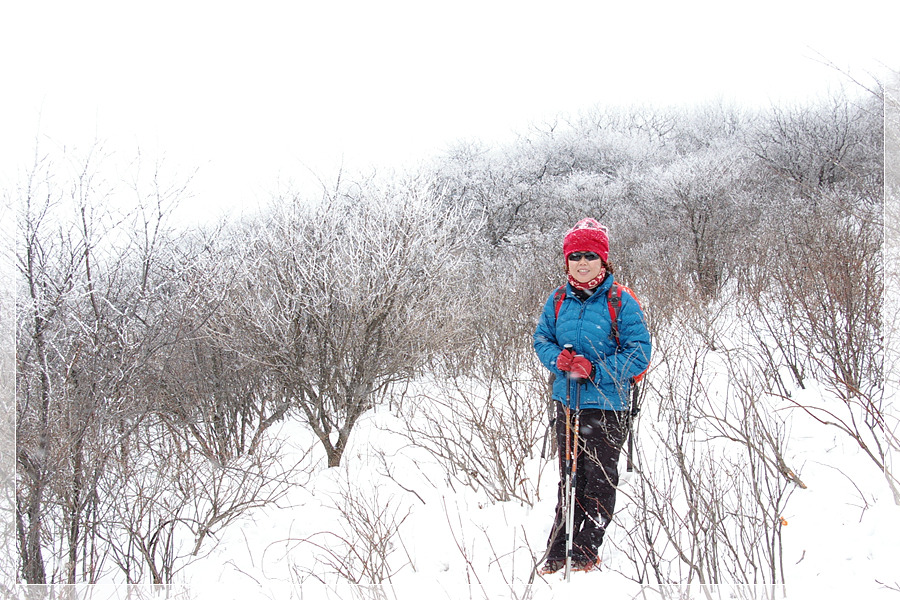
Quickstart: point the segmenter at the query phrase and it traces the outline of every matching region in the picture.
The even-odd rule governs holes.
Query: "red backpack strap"
[[[566,294],[565,295],[565,291],[566,286],[564,285],[558,288],[555,292],[554,296],[555,300],[555,318],[559,319],[558,318],[561,306]]]
[[[637,297],[631,289],[621,284],[614,282],[608,293],[608,306],[611,319],[611,339],[614,339],[619,346],[618,319],[618,315],[622,304],[621,297],[622,293],[628,293],[641,307],[641,304]]]
[[[608,309],[610,314],[611,324],[611,329],[610,338],[615,340],[617,346],[620,345],[618,326],[618,316],[621,305],[621,285],[617,283],[613,283],[608,293]]]

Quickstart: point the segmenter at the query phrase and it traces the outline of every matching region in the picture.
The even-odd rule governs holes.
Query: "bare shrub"
[[[384,499],[380,485],[364,490],[348,480],[343,480],[334,501],[334,508],[337,512],[340,531],[320,531],[297,541],[299,545],[313,547],[314,564],[310,566],[294,565],[292,569],[300,581],[314,578],[325,584],[333,583],[327,576],[335,576],[337,581],[347,581],[360,585],[375,585],[390,581],[395,574],[411,564],[413,559],[403,544],[401,528],[410,514],[410,507],[405,507],[394,495]]]
[[[294,464],[284,464],[283,455],[278,444],[262,443],[256,452],[222,463],[207,455],[192,439],[155,420],[148,419],[131,441],[128,451],[115,456],[115,468],[108,468],[99,489],[104,496],[117,499],[98,514],[100,537],[108,541],[111,558],[128,583],[149,581],[155,584],[171,584],[176,574],[200,556],[203,548],[215,547],[206,542],[252,509],[276,503],[307,475],[309,466],[303,464],[304,457]]]
[[[780,521],[792,489],[803,483],[786,462],[789,425],[777,408],[784,408],[776,383],[746,351],[749,335],[734,331],[718,330],[719,346],[714,350],[706,344],[688,341],[686,332],[680,338],[674,325],[671,337],[663,333],[653,378],[648,380],[647,404],[654,408],[643,412],[636,483],[626,493],[632,500],[624,516],[618,517],[627,533],[624,551],[634,566],[637,581],[719,583],[724,581],[747,583],[776,583],[784,581]]]
[[[538,500],[543,462],[535,475],[532,469],[544,430],[546,409],[545,383],[534,378],[510,379],[497,376],[485,382],[453,377],[435,383],[434,393],[422,392],[411,402],[405,403],[407,435],[411,444],[428,450],[444,467],[451,485],[455,481],[484,494],[492,502],[518,501],[531,506]]]

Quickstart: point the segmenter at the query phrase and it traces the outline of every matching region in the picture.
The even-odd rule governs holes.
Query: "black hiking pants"
[[[573,537],[573,558],[577,560],[584,559],[594,561],[598,556],[598,551],[615,510],[619,456],[626,437],[629,415],[627,411],[607,411],[595,409],[583,409],[580,414]],[[559,458],[560,478],[555,519],[548,542],[548,560],[565,560],[566,525],[565,500],[566,415],[563,403],[557,402],[556,423],[555,428]],[[574,428],[575,411],[571,410],[570,417]]]

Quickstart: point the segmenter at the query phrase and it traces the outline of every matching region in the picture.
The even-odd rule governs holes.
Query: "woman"
[[[564,237],[563,248],[568,284],[550,297],[545,305],[534,335],[534,347],[542,363],[555,375],[552,396],[557,403],[556,431],[561,473],[556,514],[548,543],[542,574],[554,573],[566,565],[566,487],[568,455],[575,459],[574,514],[571,533],[571,569],[578,571],[589,571],[599,566],[599,549],[614,512],[618,477],[618,458],[626,436],[629,414],[628,399],[632,378],[644,372],[650,361],[651,343],[641,307],[633,296],[615,283],[608,257],[609,247],[607,229],[594,219],[580,220]],[[575,439],[576,422],[578,444],[574,455],[567,453],[566,438]],[[620,297],[621,305],[616,313],[609,302]],[[611,319],[617,314],[617,335]]]

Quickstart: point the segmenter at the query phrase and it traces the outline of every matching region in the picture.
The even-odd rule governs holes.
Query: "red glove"
[[[576,356],[573,350],[566,348],[559,355],[556,363],[558,368],[562,371],[571,371],[574,358]]]
[[[567,348],[562,351],[557,359],[557,367],[562,371],[571,373],[571,377],[578,379],[589,379],[593,370],[593,366],[588,359],[583,356],[575,354],[572,350]]]
[[[572,360],[570,371],[573,378],[585,380],[590,379],[593,370],[593,366],[589,360],[583,356],[579,355],[575,355]]]

